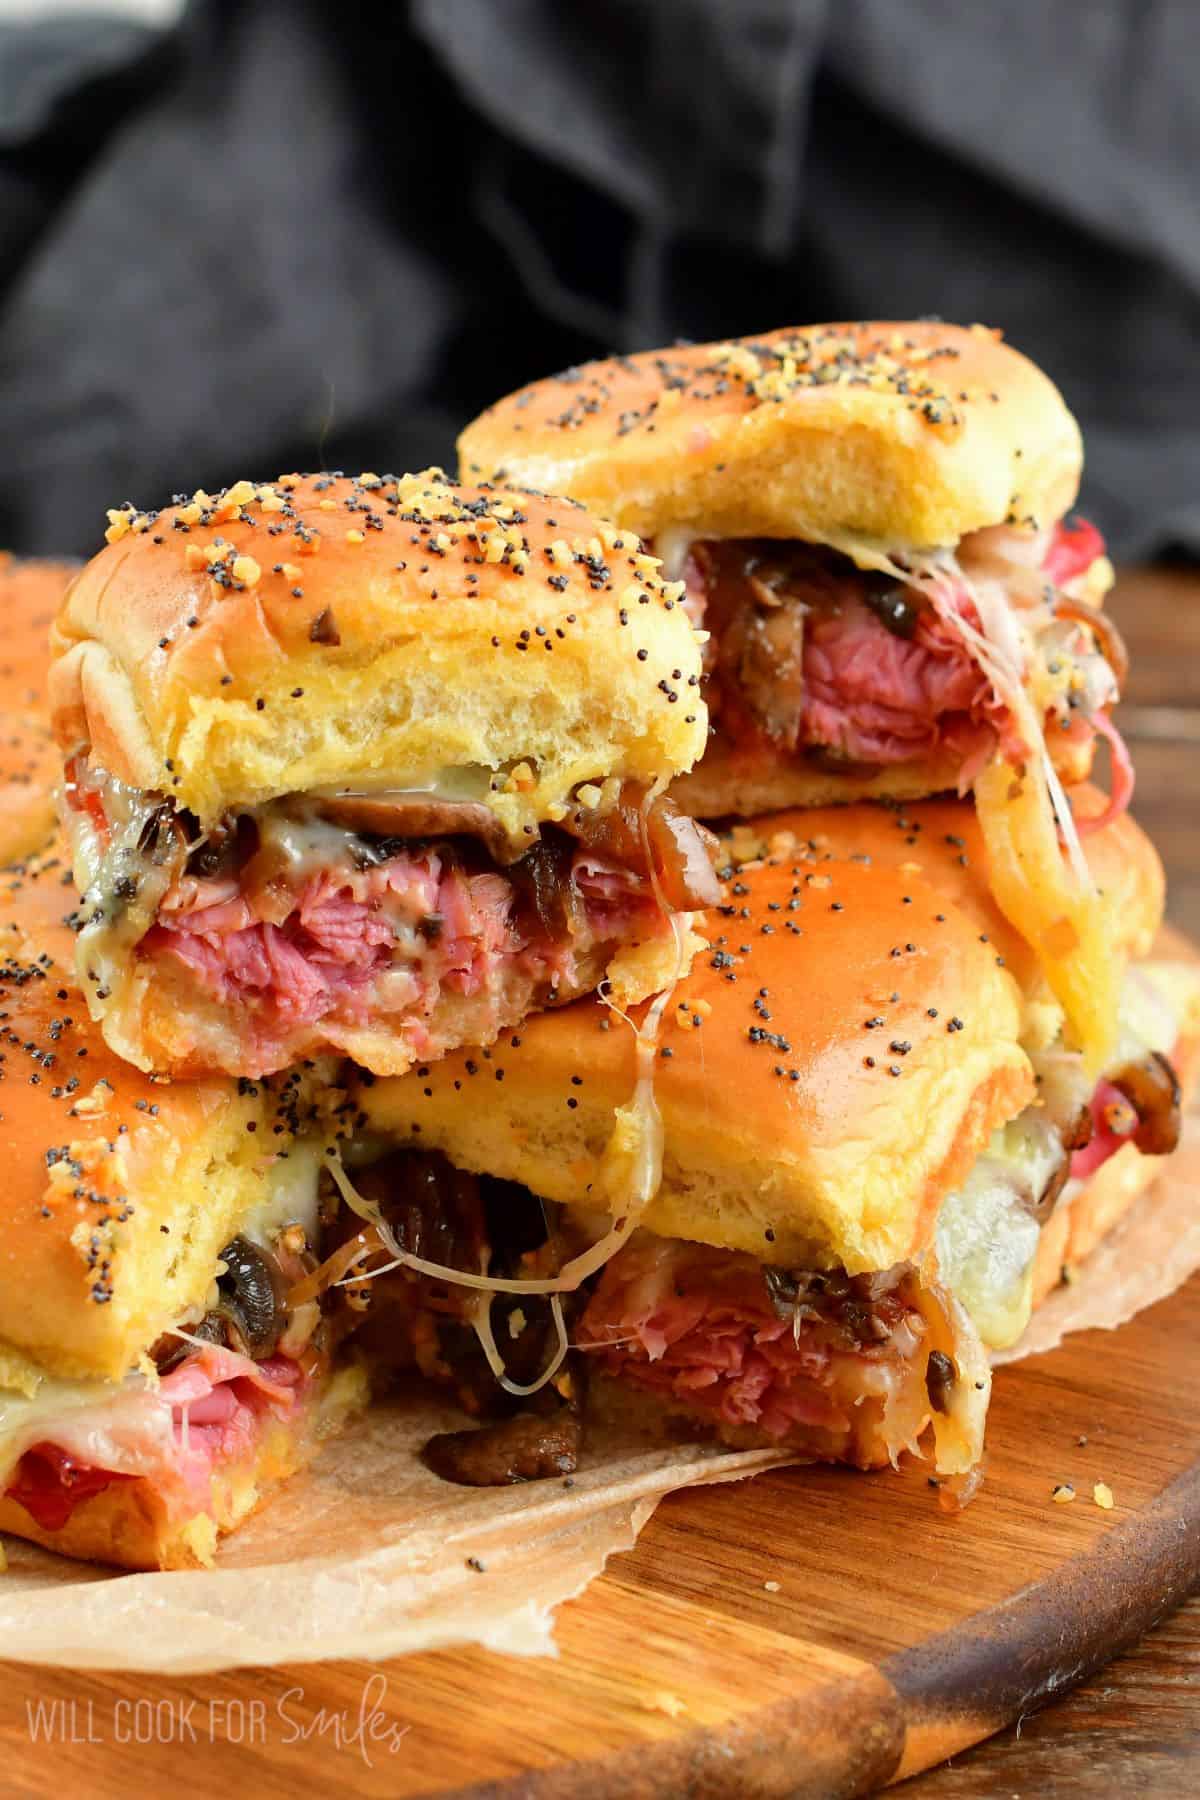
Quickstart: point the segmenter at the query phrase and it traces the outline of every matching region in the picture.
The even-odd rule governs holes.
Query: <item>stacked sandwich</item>
[[[8,1167],[0,1242],[0,1526],[70,1554],[142,1567],[196,1564],[365,1397],[365,1378],[396,1368],[408,1314],[373,1342],[355,1245],[364,1223],[342,1196],[363,1120],[349,1080],[404,1073],[465,1044],[484,1044],[603,983],[622,1007],[666,991],[693,954],[697,910],[720,899],[704,837],[664,790],[704,747],[699,648],[681,598],[637,542],[564,501],[455,486],[438,475],[289,478],[184,498],[159,514],[113,511],[104,548],[61,596],[46,687],[59,754],[61,834],[14,817],[3,854],[22,857],[0,879],[0,1141]],[[460,1223],[415,1171],[386,1207],[423,1250],[475,1273],[501,1255]],[[637,1110],[613,1137],[634,1184],[656,1166]]]
[[[921,1454],[937,1477],[970,1482],[981,1458],[992,1349],[1017,1340],[1033,1306],[1118,1218],[1172,1147],[1200,1023],[1200,987],[1186,967],[1149,960],[1164,901],[1159,860],[1125,810],[1132,777],[1110,717],[1124,663],[1101,603],[1110,573],[1095,531],[1063,523],[1079,482],[1079,433],[1050,382],[991,334],[924,325],[835,327],[594,364],[506,399],[464,433],[462,477],[294,476],[110,514],[108,544],[66,592],[54,627],[49,709],[61,763],[61,834],[3,877],[1,1128],[10,1166],[0,1277],[0,1526],[70,1553],[145,1567],[194,1564],[366,1396],[401,1378],[458,1400],[465,1429],[431,1439],[426,1460],[448,1479],[485,1485],[571,1472],[590,1416],[870,1467]],[[1110,793],[1089,782],[1097,736],[1112,746]]]
[[[630,1080],[630,1042],[594,1000],[535,1021],[504,1054],[505,1083],[485,1108],[460,1054],[416,1080],[378,1083],[360,1098],[376,1130],[555,1203],[558,1228],[591,1237],[605,1219],[622,1240],[592,1288],[569,1291],[578,1364],[592,1372],[595,1403],[749,1443],[873,1466],[922,1445],[940,1474],[969,1478],[980,1462],[990,1351],[1017,1341],[1034,1306],[1125,1212],[1178,1139],[1181,1089],[1197,1065],[1200,995],[1194,970],[1152,960],[1164,899],[1159,858],[1127,813],[1133,770],[1111,717],[1125,671],[1124,649],[1102,606],[1112,573],[1096,529],[1068,519],[1081,472],[1080,432],[1053,384],[993,331],[928,323],[829,325],[614,359],[534,384],[490,409],[460,439],[461,474],[566,492],[641,536],[684,588],[702,643],[709,735],[703,757],[672,792],[719,832],[723,901],[706,915],[707,946],[668,1008],[654,1066],[664,1140],[661,1184],[640,1216],[607,1195],[600,1160],[605,1117]],[[1099,739],[1108,745],[1108,793],[1089,782]]]

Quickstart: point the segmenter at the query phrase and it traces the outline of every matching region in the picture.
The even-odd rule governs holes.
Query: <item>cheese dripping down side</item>
[[[1111,954],[1109,924],[1089,873],[1069,803],[1049,757],[1043,724],[1026,688],[1018,635],[1006,604],[976,589],[951,551],[905,553],[904,564],[861,539],[845,538],[833,544],[861,567],[877,569],[924,591],[942,619],[958,635],[1011,714],[1028,753],[1023,768],[1014,766],[999,747],[974,782],[976,810],[988,855],[991,889],[1003,913],[1033,948],[1091,1075],[1097,1075],[1111,1057],[1116,1031],[1119,973]],[[981,624],[978,628],[963,616],[957,600],[961,592],[971,600]]]

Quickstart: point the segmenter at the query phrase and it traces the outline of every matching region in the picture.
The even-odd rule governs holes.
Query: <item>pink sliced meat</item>
[[[287,1059],[287,1035],[333,1017],[341,1025],[360,1026],[370,1018],[380,978],[395,970],[409,979],[392,993],[390,1005],[402,1004],[419,1035],[444,993],[471,998],[497,991],[514,971],[533,986],[569,981],[580,946],[570,935],[553,935],[518,909],[518,890],[509,874],[496,869],[473,873],[435,848],[425,848],[359,871],[346,864],[312,873],[280,907],[280,886],[231,892],[230,880],[184,877],[166,897],[157,921],[139,945],[139,956],[170,958],[186,967],[206,995],[228,1009],[253,1008],[246,1027],[266,1070]],[[579,849],[569,876],[577,885],[587,943],[664,927],[647,881]]]
[[[833,747],[855,762],[886,764],[907,761],[933,752],[950,721],[973,726],[985,725],[991,702],[990,686],[959,637],[935,615],[923,613],[911,639],[898,636],[881,623],[862,602],[849,602],[835,613],[811,615],[806,623],[804,654],[804,701],[800,732],[801,743]]]
[[[147,1413],[136,1475],[157,1487],[170,1504],[208,1505],[214,1476],[220,1468],[251,1457],[270,1418],[287,1416],[305,1396],[310,1383],[298,1364],[281,1355],[256,1363],[237,1351],[207,1345],[161,1379],[157,1389],[147,1388],[138,1401]],[[82,1461],[55,1444],[52,1436],[24,1453],[5,1488],[45,1530],[63,1529],[77,1506],[115,1482],[134,1478],[134,1469],[114,1470]],[[170,1416],[171,1431],[155,1429],[164,1411]]]
[[[815,1314],[783,1318],[772,1304],[761,1266],[752,1257],[647,1235],[635,1239],[609,1262],[579,1324],[577,1340],[606,1372],[669,1402],[676,1401],[726,1426],[749,1426],[773,1440],[783,1440],[801,1426],[841,1432],[849,1425],[848,1409],[867,1389],[846,1387],[847,1371],[896,1361],[899,1353],[882,1338],[865,1348],[842,1342],[836,1323]],[[904,1311],[898,1302],[884,1302],[880,1317],[898,1321]]]
[[[1077,519],[1072,526],[1061,520],[1055,529],[1042,566],[1049,581],[1061,586],[1083,573],[1105,552],[1105,541],[1098,529],[1087,520]]]

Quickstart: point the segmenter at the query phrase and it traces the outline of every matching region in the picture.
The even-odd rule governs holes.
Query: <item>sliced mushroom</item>
[[[1181,1129],[1181,1090],[1172,1065],[1165,1056],[1156,1052],[1137,1062],[1131,1062],[1108,1079],[1123,1094],[1137,1113],[1138,1124],[1131,1140],[1140,1152],[1147,1155],[1165,1155],[1176,1149]]]
[[[274,1260],[250,1239],[239,1235],[230,1241],[220,1254],[227,1271],[217,1279],[221,1299],[216,1310],[229,1322],[235,1337],[234,1345],[257,1362],[273,1354],[285,1323],[282,1286]]]

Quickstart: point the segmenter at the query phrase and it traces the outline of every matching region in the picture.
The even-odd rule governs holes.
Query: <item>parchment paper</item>
[[[416,1454],[431,1432],[462,1427],[462,1415],[424,1400],[374,1406],[222,1546],[214,1570],[122,1575],[66,1561],[9,1537],[9,1571],[0,1577],[0,1639],[7,1653],[32,1663],[179,1673],[337,1657],[380,1658],[467,1641],[516,1654],[553,1654],[553,1608],[585,1587],[614,1552],[631,1547],[662,1494],[676,1487],[737,1478],[788,1459],[770,1451],[728,1452],[698,1445],[648,1447],[598,1432],[570,1486],[556,1480],[498,1489],[456,1488],[426,1471]]]
[[[516,1654],[554,1654],[553,1611],[599,1573],[610,1555],[631,1547],[662,1495],[674,1488],[740,1478],[791,1459],[770,1451],[732,1453],[701,1446],[640,1447],[611,1433],[594,1436],[576,1477],[497,1490],[463,1489],[443,1483],[423,1468],[416,1453],[431,1432],[460,1426],[462,1417],[424,1399],[376,1407],[327,1448],[309,1471],[285,1485],[221,1551],[213,1571],[127,1576],[74,1564],[9,1538],[9,1571],[0,1577],[0,1639],[8,1653],[32,1663],[179,1673],[337,1657],[376,1658],[472,1642]],[[1200,1130],[1195,1119],[1168,1170],[1079,1271],[1074,1283],[1050,1296],[1019,1345],[995,1360],[1005,1362],[1054,1347],[1069,1331],[1116,1326],[1171,1291],[1200,1265]]]

